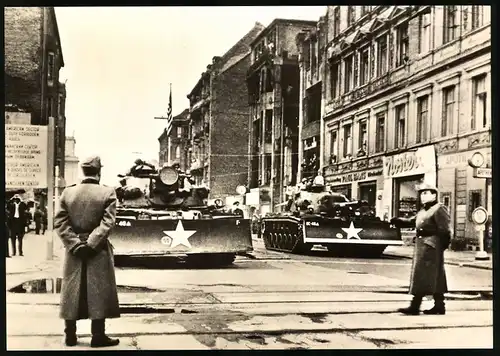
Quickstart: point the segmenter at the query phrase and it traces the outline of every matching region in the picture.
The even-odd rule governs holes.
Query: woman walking
[[[416,231],[412,270],[410,284],[410,293],[414,296],[409,307],[397,310],[402,313],[408,315],[419,315],[423,296],[434,295],[434,307],[428,310],[424,310],[424,314],[445,315],[444,294],[448,291],[444,263],[444,251],[448,248],[451,238],[450,217],[446,207],[438,202],[438,189],[430,184],[422,184],[418,190],[419,200],[421,207],[415,217],[409,218],[394,217],[390,222],[399,228],[408,228],[415,227]]]

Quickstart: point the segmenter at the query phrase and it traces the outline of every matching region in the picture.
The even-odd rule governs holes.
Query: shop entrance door
[[[376,201],[376,181],[372,181],[374,182],[369,182],[359,183],[358,188],[358,195],[360,200],[364,200],[368,202],[371,207],[375,207]]]
[[[350,200],[352,200],[352,187],[350,184],[348,185],[337,186],[331,187],[331,191],[335,193],[339,193],[344,195]]]

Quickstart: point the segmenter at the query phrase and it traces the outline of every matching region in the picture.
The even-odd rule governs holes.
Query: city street
[[[189,269],[178,262],[134,261],[132,265],[117,267],[116,271],[122,315],[120,319],[106,321],[110,335],[122,338],[120,345],[111,349],[302,349],[375,348],[491,348],[493,343],[492,310],[492,270],[446,265],[450,291],[447,296],[445,316],[404,316],[394,312],[397,308],[406,306],[411,298],[407,293],[411,259],[387,255],[377,259],[343,258],[333,257],[322,251],[314,251],[306,256],[290,255],[263,251],[260,241],[254,239],[255,251],[252,258],[238,257],[233,266],[221,269]],[[7,293],[7,342],[9,350],[32,349],[63,350],[63,323],[58,317],[59,294],[51,293]],[[30,280],[59,277],[59,264],[57,260],[42,268],[9,274],[7,278],[7,287],[12,288]],[[76,349],[90,349],[90,321],[79,321],[80,342]],[[44,246],[32,243],[26,255],[44,250]],[[29,236],[34,241],[42,243],[43,237]],[[433,305],[427,299],[423,304],[423,310]]]

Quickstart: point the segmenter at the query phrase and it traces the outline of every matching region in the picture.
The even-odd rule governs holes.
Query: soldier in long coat
[[[77,344],[76,330],[76,321],[82,319],[91,319],[92,347],[113,346],[118,344],[120,340],[109,338],[105,332],[105,318],[118,318],[120,315],[114,266],[114,258],[111,245],[108,240],[108,236],[115,224],[116,214],[116,194],[114,189],[100,184],[101,161],[99,157],[91,157],[81,163],[84,178],[80,184],[67,187],[63,192],[60,198],[60,205],[54,221],[54,226],[65,248],[60,308],[60,317],[65,320],[65,341],[67,346],[73,346]]]
[[[434,314],[445,315],[444,294],[448,291],[444,263],[444,252],[448,247],[451,239],[450,218],[447,208],[438,202],[437,197],[438,191],[436,187],[428,184],[422,184],[418,190],[421,207],[416,216],[412,218],[393,218],[390,222],[399,227],[415,227],[416,231],[412,270],[411,275],[410,289],[413,299],[409,307],[397,310],[407,315],[418,315],[423,297],[432,294],[434,298],[434,307],[428,310],[424,310],[424,314]]]

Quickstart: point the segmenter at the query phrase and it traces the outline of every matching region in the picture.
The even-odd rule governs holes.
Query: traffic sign
[[[484,178],[491,179],[492,177],[492,169],[490,168],[474,168],[473,176],[476,178]]]
[[[472,213],[472,218],[473,222],[477,225],[483,225],[487,222],[488,218],[488,213],[486,209],[482,207],[477,207]]]

